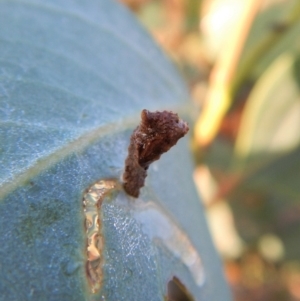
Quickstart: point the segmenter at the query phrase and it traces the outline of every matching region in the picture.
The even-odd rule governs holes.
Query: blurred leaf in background
[[[172,56],[180,67],[187,80],[196,104],[201,108],[195,128],[193,145],[198,166],[195,173],[195,179],[208,207],[208,216],[213,216],[212,211],[219,212],[211,223],[213,232],[219,232],[216,243],[226,256],[228,279],[232,285],[236,300],[300,300],[300,271],[299,267],[300,257],[300,133],[300,0],[205,0],[201,1],[167,0],[143,3],[136,12],[155,37]],[[236,233],[232,223],[232,217],[238,233]]]

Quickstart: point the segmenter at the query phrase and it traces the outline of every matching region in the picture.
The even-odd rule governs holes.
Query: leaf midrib
[[[71,154],[77,152],[81,152],[89,146],[95,143],[102,137],[124,131],[126,129],[132,129],[138,125],[140,118],[140,114],[135,114],[135,115],[124,119],[121,121],[116,121],[105,125],[84,133],[62,147],[57,149],[47,156],[40,158],[31,165],[15,175],[13,178],[7,179],[0,185],[0,203],[9,193],[28,182],[28,180],[36,176],[43,171],[67,157]],[[185,114],[187,111],[184,105],[179,107],[169,108],[167,109],[180,113]],[[161,110],[166,108],[157,108]]]

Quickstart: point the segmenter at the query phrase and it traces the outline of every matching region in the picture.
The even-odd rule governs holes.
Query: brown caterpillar
[[[137,198],[139,195],[140,188],[144,186],[145,179],[147,175],[147,169],[152,162],[158,160],[163,153],[167,152],[170,148],[176,144],[178,140],[188,132],[189,128],[186,122],[182,121],[177,114],[170,111],[161,111],[151,112],[144,109],[141,113],[141,121],[139,126],[134,131],[131,137],[128,151],[128,155],[125,162],[125,171],[123,175],[123,185],[124,189],[129,195]]]

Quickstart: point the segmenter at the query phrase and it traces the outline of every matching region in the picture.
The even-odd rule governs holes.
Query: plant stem
[[[232,97],[231,84],[235,77],[236,71],[246,38],[261,3],[261,0],[246,0],[236,25],[229,37],[227,42],[211,74],[210,78],[209,89],[203,111],[195,126],[195,136],[197,145],[205,146],[211,143],[215,136],[219,128],[220,124],[232,101]]]

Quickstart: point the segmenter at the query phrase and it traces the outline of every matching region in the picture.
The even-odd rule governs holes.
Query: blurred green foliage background
[[[122,0],[139,18],[179,67],[189,86],[193,100],[199,109],[199,117],[195,124],[193,146],[196,162],[195,181],[205,201],[208,219],[216,245],[224,259],[224,266],[235,300],[300,300],[300,113],[300,0]]]

